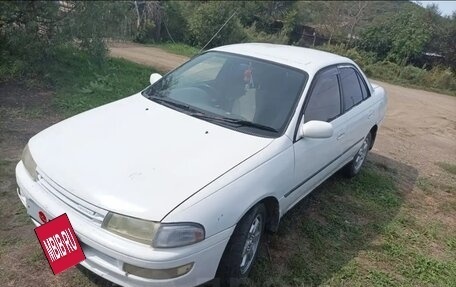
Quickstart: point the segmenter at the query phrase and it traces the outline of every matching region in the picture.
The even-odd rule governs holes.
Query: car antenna
[[[209,44],[226,25],[232,18],[237,12],[237,8],[234,12],[226,21],[212,37],[201,49],[198,53],[201,53]]]

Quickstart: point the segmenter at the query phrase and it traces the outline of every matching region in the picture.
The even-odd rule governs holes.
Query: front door
[[[319,184],[340,165],[340,156],[345,138],[345,124],[344,120],[341,116],[342,112],[342,107],[341,98],[338,80],[338,70],[334,67],[318,73],[313,83],[305,103],[304,113],[302,119],[303,123],[313,120],[317,120],[329,122],[333,125],[334,133],[332,137],[323,139],[309,138],[301,138],[294,143],[295,168],[294,171],[294,188],[285,195],[288,206],[287,210],[290,208]]]

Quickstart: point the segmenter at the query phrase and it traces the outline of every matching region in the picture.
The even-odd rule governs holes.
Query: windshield
[[[265,61],[259,59],[218,52],[208,52],[193,59],[166,75],[143,92],[144,96],[159,103],[211,122],[222,125],[244,132],[268,136],[278,136],[283,132],[288,122],[303,86],[307,78],[305,72],[286,66]]]

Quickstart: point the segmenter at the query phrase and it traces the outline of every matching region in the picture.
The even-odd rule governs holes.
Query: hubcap
[[[243,275],[249,268],[252,262],[257,251],[261,235],[262,223],[262,217],[258,214],[253,221],[250,227],[244,246],[241,258],[240,270]]]
[[[366,137],[360,149],[355,157],[354,162],[354,167],[357,172],[361,167],[367,155],[369,146],[369,142],[368,137]]]

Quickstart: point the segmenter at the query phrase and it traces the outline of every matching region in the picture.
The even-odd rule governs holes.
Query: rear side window
[[[340,71],[341,86],[343,95],[344,109],[346,111],[350,109],[354,106],[360,103],[363,99],[363,94],[357,73],[353,68],[341,68]]]
[[[329,122],[338,117],[341,113],[340,93],[337,76],[337,70],[334,68],[321,73],[316,80],[315,85],[311,92],[309,101],[307,104],[304,114],[305,123],[312,120],[317,120]]]
[[[357,74],[358,78],[361,88],[363,96],[363,99],[365,99],[369,97],[370,95],[369,91],[368,91],[364,80],[358,72]]]

